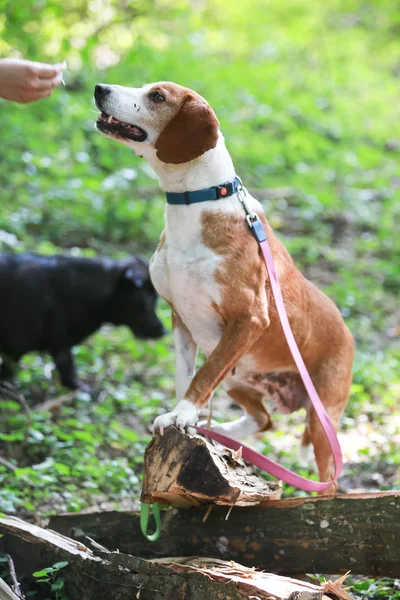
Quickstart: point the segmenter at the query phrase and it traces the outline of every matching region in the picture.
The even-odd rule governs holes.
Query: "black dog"
[[[47,257],[34,254],[1,254],[0,259],[0,355],[4,356],[0,378],[6,379],[12,376],[14,364],[25,354],[31,351],[46,351],[50,353],[60,374],[63,385],[90,391],[77,377],[71,348],[82,341],[105,323],[128,326],[139,339],[160,338],[166,332],[155,312],[157,296],[149,277],[147,261],[136,258],[126,261],[117,261],[105,258],[91,259],[60,256]]]

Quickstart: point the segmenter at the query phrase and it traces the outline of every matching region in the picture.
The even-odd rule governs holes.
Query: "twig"
[[[210,505],[207,510],[207,511],[204,516],[202,520],[203,523],[207,523],[206,522],[212,510],[213,506],[211,503]]]
[[[25,600],[25,597],[21,590],[21,586],[18,581],[14,564],[11,556],[9,555],[8,554],[8,559],[9,575],[12,581],[12,583],[11,588],[14,592],[21,600]]]
[[[15,465],[3,457],[0,456],[0,464],[2,464],[7,468],[15,472],[18,468],[19,467]],[[35,487],[35,485],[32,481],[27,475],[23,474],[21,478],[26,484],[32,487]]]
[[[3,457],[0,456],[0,463],[14,472],[19,468],[15,465]],[[35,487],[35,485],[32,481],[27,475],[23,474],[20,479],[25,482],[28,486]]]
[[[229,508],[229,509],[225,517],[225,521],[227,521],[228,520],[233,508],[233,506],[232,504]]]
[[[37,404],[34,408],[34,412],[53,412],[58,409],[61,405],[70,403],[75,399],[77,391],[74,390],[63,395],[61,395],[53,399],[47,400],[41,403]]]
[[[0,464],[1,464],[9,469],[13,471],[16,471],[18,467],[13,464],[3,457],[0,456]]]

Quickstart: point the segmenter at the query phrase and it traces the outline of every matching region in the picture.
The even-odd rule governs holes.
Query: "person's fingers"
[[[53,90],[53,88],[48,88],[44,90],[37,90],[29,92],[25,92],[21,97],[20,102],[24,104],[27,104],[50,96]]]
[[[52,78],[38,79],[30,85],[31,91],[40,91],[54,88],[60,85],[62,81],[62,74],[58,73],[55,77]]]
[[[61,74],[61,70],[60,65],[52,65],[41,63],[34,63],[35,70],[39,79],[52,79],[59,74]]]

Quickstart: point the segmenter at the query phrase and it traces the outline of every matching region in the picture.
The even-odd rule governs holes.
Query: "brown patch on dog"
[[[226,355],[218,357],[224,367],[228,363],[231,369],[245,355],[250,356],[255,367],[248,371],[252,382],[245,378],[244,382],[260,391],[259,385],[266,373],[265,392],[259,394],[259,415],[263,410],[261,405],[264,394],[279,402],[280,407],[288,412],[307,405],[307,397],[285,338],[270,285],[266,268],[258,244],[250,232],[244,219],[215,211],[202,214],[202,235],[204,244],[224,258],[215,277],[223,290],[220,304],[214,307],[224,325],[222,339]],[[353,339],[335,304],[299,272],[285,247],[275,236],[264,215],[259,214],[267,235],[275,261],[286,309],[295,339],[314,384],[336,430],[349,396],[354,347]],[[320,479],[329,480],[332,476],[332,458],[326,436],[314,410],[310,408],[307,414],[309,433],[302,439],[313,443]],[[242,352],[239,359],[239,341],[235,338],[229,339],[235,331],[234,323],[240,323],[241,331],[246,332],[246,319],[249,329],[256,320],[262,325],[243,336]],[[235,350],[236,362],[232,364],[230,348]],[[285,370],[284,382],[279,374]],[[241,398],[237,396],[236,401],[242,405]],[[208,380],[205,371],[202,379]],[[289,379],[288,372],[294,372]]]
[[[162,131],[156,142],[155,146],[159,160],[168,164],[179,164],[192,161],[216,146],[218,138],[219,122],[212,109],[202,97],[190,90],[186,90],[179,110]],[[176,89],[170,84],[169,90],[177,98],[184,88]]]
[[[308,395],[298,372],[292,371],[287,372],[269,373],[251,372],[245,376],[244,380],[251,386],[273,401],[280,412],[288,414],[303,408],[307,408],[309,403]]]
[[[214,211],[202,214],[202,236],[204,244],[218,254],[223,255],[223,260],[216,274],[216,278],[223,290],[221,303],[214,308],[224,324],[240,317],[262,316],[269,325],[255,342],[250,353],[255,362],[257,371],[261,373],[272,373],[278,371],[297,371],[284,335],[270,285],[267,270],[258,244],[247,227],[246,221],[238,216],[226,218],[226,213]],[[317,377],[329,362],[333,378],[346,378],[351,367],[353,351],[353,340],[335,304],[300,273],[295,266],[289,252],[275,236],[264,215],[259,214],[270,244],[279,278],[288,318],[295,338],[310,374]]]
[[[259,425],[259,432],[270,430],[273,427],[270,415],[263,402],[263,393],[251,388],[248,386],[243,386],[239,384],[237,387],[230,388],[227,392],[230,397],[246,411],[246,413],[253,417]]]

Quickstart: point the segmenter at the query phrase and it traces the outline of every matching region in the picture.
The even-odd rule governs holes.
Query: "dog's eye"
[[[165,98],[162,93],[158,91],[154,91],[149,94],[150,101],[151,100],[156,103],[160,103],[165,101]]]

